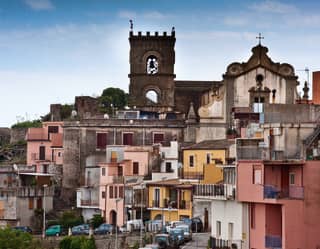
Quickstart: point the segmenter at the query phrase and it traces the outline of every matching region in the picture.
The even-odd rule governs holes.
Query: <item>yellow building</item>
[[[192,185],[188,183],[184,183],[179,181],[179,179],[172,179],[168,180],[164,180],[155,182],[147,183],[149,195],[148,211],[149,209],[152,221],[155,219],[167,221],[175,221],[179,220],[183,218],[192,218]]]
[[[222,168],[218,167],[217,168],[217,164],[225,164],[225,162],[228,157],[228,153],[231,143],[235,142],[225,139],[221,140],[208,140],[183,148],[183,175],[184,179],[198,179],[199,183],[208,184],[220,183],[223,179],[223,172]]]

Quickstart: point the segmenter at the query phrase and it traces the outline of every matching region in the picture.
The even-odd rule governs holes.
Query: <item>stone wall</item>
[[[8,128],[0,128],[0,145],[2,144],[6,144],[10,142],[10,129]]]
[[[10,143],[15,143],[19,141],[25,140],[28,128],[13,128],[12,130],[11,128]]]

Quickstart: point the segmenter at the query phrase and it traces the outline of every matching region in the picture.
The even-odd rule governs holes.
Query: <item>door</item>
[[[289,170],[288,166],[282,166],[281,171],[281,193],[282,197],[287,197],[289,194]]]
[[[204,210],[204,231],[208,231],[208,210],[206,207]]]

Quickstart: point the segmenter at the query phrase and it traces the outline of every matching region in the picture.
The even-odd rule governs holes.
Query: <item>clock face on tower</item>
[[[147,74],[154,74],[158,73],[158,62],[156,57],[154,56],[150,56],[149,58],[148,56],[147,63]]]

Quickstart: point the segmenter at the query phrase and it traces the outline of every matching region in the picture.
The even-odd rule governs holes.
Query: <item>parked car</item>
[[[126,226],[127,231],[130,232],[136,231],[140,231],[141,227],[142,227],[143,231],[145,228],[143,222],[143,220],[139,219],[134,219],[136,220],[131,220],[127,221]]]
[[[154,241],[159,245],[159,249],[179,249],[179,247],[178,240],[168,234],[157,234],[155,237]]]
[[[191,226],[192,232],[202,232],[203,230],[203,224],[200,218],[196,217],[195,217],[191,219],[192,223]]]
[[[186,224],[182,224],[184,225],[178,225],[176,228],[182,229],[184,232],[184,237],[185,241],[191,241],[192,239],[192,231],[190,226]]]
[[[174,228],[179,225],[182,225],[183,223],[183,221],[173,221],[169,222],[169,223],[166,227],[166,232],[169,233],[170,231],[170,229]]]
[[[124,226],[119,227],[119,232],[124,233],[128,233],[129,232],[126,225],[122,225]]]
[[[174,237],[172,238],[178,240],[178,244],[181,245],[183,245],[185,242],[184,234],[184,230],[179,228],[171,228],[170,231],[170,236]]]
[[[146,244],[145,247],[153,249],[159,249],[159,245],[157,244]]]
[[[72,235],[89,235],[89,232],[90,228],[89,224],[83,224],[81,225],[80,225],[72,227],[71,231]]]
[[[145,223],[146,224],[146,228],[148,232],[160,232],[162,228],[162,224],[163,224],[162,220],[150,220]]]
[[[32,234],[32,229],[30,227],[26,226],[17,226],[15,227],[12,228],[18,231],[25,232]]]
[[[104,223],[102,224],[97,228],[94,230],[94,234],[108,234],[112,233],[113,229],[113,226],[110,224]]]
[[[45,230],[45,235],[48,236],[59,236],[63,234],[65,234],[65,232],[62,227],[61,225],[54,225],[52,226],[51,226]]]

